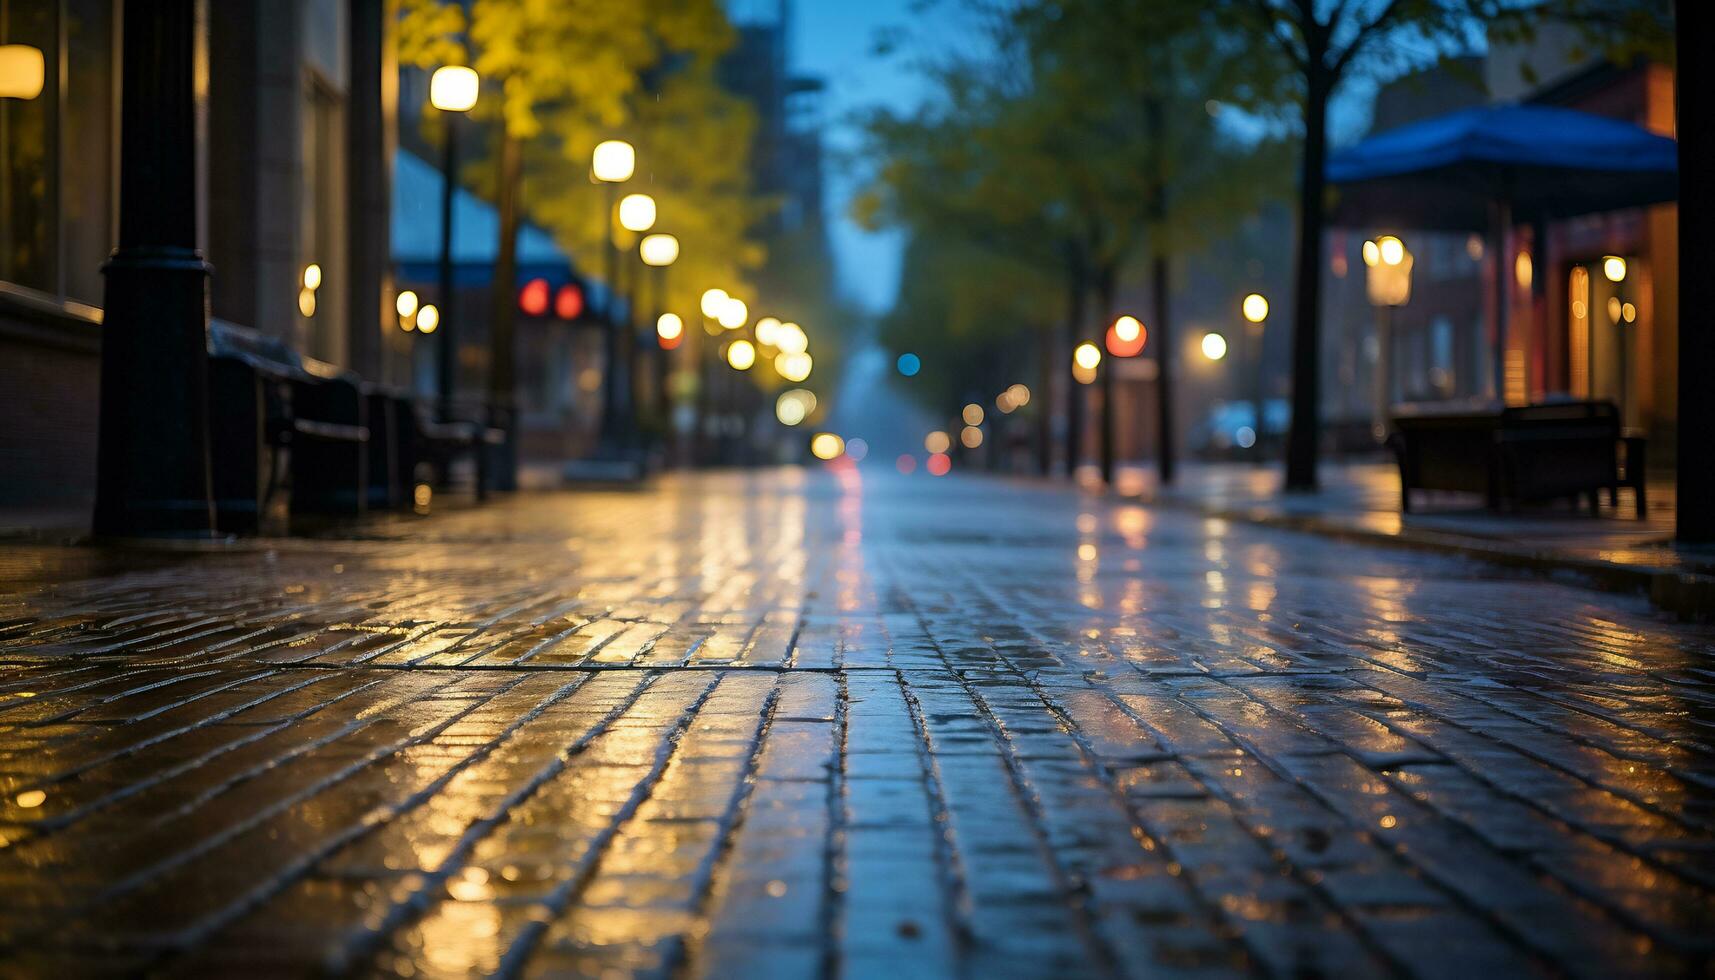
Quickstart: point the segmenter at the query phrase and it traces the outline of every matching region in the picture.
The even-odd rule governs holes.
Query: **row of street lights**
[[[655,339],[660,351],[657,391],[663,429],[670,428],[668,353],[684,343],[684,318],[668,310],[667,271],[680,257],[680,243],[674,235],[652,231],[660,218],[658,203],[646,193],[619,194],[619,186],[631,180],[637,169],[637,150],[627,141],[612,139],[596,144],[591,155],[591,179],[607,188],[605,231],[607,298],[604,311],[610,333],[604,354],[606,380],[599,452],[608,457],[628,454],[630,386],[624,383],[635,352],[631,308],[641,288],[623,289],[627,301],[621,314],[622,234],[638,235],[637,252],[643,265],[655,270]],[[452,299],[452,201],[457,178],[457,118],[475,107],[481,82],[474,70],[464,66],[442,66],[430,78],[430,103],[445,114],[439,294],[443,308],[421,303],[410,290],[399,294],[397,308],[402,329],[430,334],[443,327],[439,351],[439,410],[442,418],[450,418],[456,336],[446,311]],[[781,379],[794,383],[806,382],[814,368],[807,335],[799,325],[765,317],[757,321],[749,336],[737,336],[724,345],[723,358],[737,372],[750,371],[766,348],[773,351],[772,366]],[[705,291],[700,305],[711,335],[744,330],[750,323],[750,312],[744,301],[717,288]]]

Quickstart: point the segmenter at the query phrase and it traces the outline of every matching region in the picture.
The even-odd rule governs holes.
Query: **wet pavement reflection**
[[[1437,555],[1376,549],[1025,483],[894,474],[879,467],[671,477],[644,491],[525,496],[484,507],[172,559],[15,548],[0,605],[0,974],[323,972],[402,975],[1073,976],[1259,973],[1680,975],[1708,971],[1715,942],[1715,630],[1672,622],[1644,602]]]

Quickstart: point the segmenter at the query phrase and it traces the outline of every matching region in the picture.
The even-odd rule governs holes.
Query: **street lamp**
[[[453,294],[453,204],[457,173],[457,149],[458,119],[475,106],[480,85],[477,73],[469,67],[450,65],[437,68],[430,78],[430,104],[444,114],[444,135],[441,210],[441,245],[438,270],[440,310],[449,313],[455,309]],[[437,349],[438,413],[441,421],[452,421],[457,335],[450,319]],[[423,326],[423,315],[430,307],[418,312],[417,326],[422,333],[434,333],[434,326]],[[433,324],[441,325],[441,312],[437,311]]]
[[[1387,429],[1387,416],[1392,396],[1392,373],[1393,309],[1409,302],[1414,257],[1398,237],[1384,236],[1371,243],[1366,241],[1364,249],[1367,294],[1376,311],[1376,327],[1377,347],[1372,433],[1379,440],[1385,437]]]
[[[1259,293],[1251,293],[1244,298],[1241,305],[1241,311],[1250,328],[1246,331],[1247,345],[1252,352],[1254,424],[1255,444],[1259,448],[1254,458],[1259,464],[1262,460],[1261,448],[1266,430],[1265,412],[1266,393],[1264,357],[1264,337],[1269,307],[1267,299]]]
[[[626,196],[620,200],[618,208],[618,219],[622,228],[635,233],[647,231],[654,226],[657,218],[657,204],[651,196],[641,193],[633,193]]]
[[[657,233],[644,236],[639,243],[639,255],[645,264],[654,270],[654,288],[657,319],[658,350],[655,355],[656,409],[659,435],[665,440],[671,428],[671,408],[668,388],[671,374],[668,351],[678,347],[683,339],[683,324],[678,316],[665,310],[668,301],[667,284],[668,269],[678,258],[680,249],[678,239],[671,234]],[[672,334],[670,338],[663,330],[670,316]]]
[[[1226,339],[1219,333],[1210,332],[1205,334],[1201,340],[1200,345],[1201,352],[1209,361],[1220,361],[1227,355],[1228,345]]]
[[[621,140],[605,140],[592,150],[591,167],[592,178],[606,187],[606,205],[604,219],[604,237],[607,248],[607,301],[605,305],[608,337],[604,358],[605,379],[604,408],[599,443],[606,454],[618,454],[624,434],[621,418],[622,393],[621,378],[622,365],[621,345],[629,332],[629,324],[622,326],[619,321],[619,250],[613,226],[616,218],[617,185],[630,179],[635,172],[636,154],[631,144]]]

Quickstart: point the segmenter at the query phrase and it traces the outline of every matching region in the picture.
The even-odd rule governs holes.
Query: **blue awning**
[[[1518,220],[1551,219],[1665,202],[1677,199],[1678,150],[1676,141],[1627,122],[1553,106],[1501,105],[1461,110],[1377,134],[1331,156],[1325,175],[1341,192],[1330,220],[1339,225],[1461,230],[1479,230],[1491,226],[1495,205],[1506,205]]]
[[[392,252],[395,263],[414,265],[439,262],[441,242],[441,214],[442,176],[440,170],[405,150],[396,152],[391,227]],[[494,207],[462,187],[455,189],[453,208],[453,231],[452,255],[455,265],[492,265],[497,254],[499,217]],[[517,258],[519,266],[570,268],[571,260],[547,232],[526,222],[519,231]]]

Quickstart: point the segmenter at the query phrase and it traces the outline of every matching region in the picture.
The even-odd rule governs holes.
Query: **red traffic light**
[[[538,278],[529,281],[522,287],[519,297],[519,304],[521,311],[530,316],[541,316],[547,312],[550,292],[549,283],[544,279]]]
[[[580,316],[584,309],[584,297],[581,288],[574,284],[567,284],[560,287],[554,298],[554,307],[555,315],[564,320],[573,320]]]

